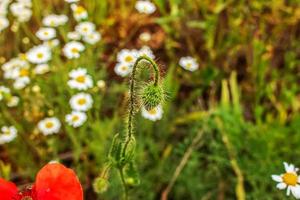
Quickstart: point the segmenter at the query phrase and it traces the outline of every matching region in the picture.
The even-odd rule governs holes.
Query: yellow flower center
[[[22,77],[28,76],[29,74],[29,70],[28,69],[24,69],[24,68],[20,70],[19,75]]]
[[[27,60],[27,55],[23,53],[22,53],[20,54],[19,55],[20,59],[23,60]]]
[[[45,36],[48,36],[49,34],[46,30],[44,33]]]
[[[49,129],[53,127],[54,126],[53,122],[46,122],[45,127]]]
[[[42,53],[37,53],[37,58],[41,59],[42,58],[44,57],[44,54]]]
[[[55,26],[55,21],[53,20],[50,21],[50,26]]]
[[[86,103],[86,99],[82,98],[78,100],[78,104],[80,105],[84,105]]]
[[[81,83],[85,83],[85,76],[78,76],[76,79],[76,81]]]
[[[127,66],[122,66],[121,69],[122,71],[126,71],[128,69]]]
[[[72,121],[75,122],[79,120],[79,117],[76,115],[75,114],[72,118]]]
[[[298,178],[296,174],[292,173],[285,173],[282,178],[284,183],[286,183],[288,185],[295,186],[297,184],[297,180]]]
[[[133,60],[132,56],[126,56],[125,59],[126,62],[132,62]]]
[[[71,49],[71,52],[74,53],[78,53],[80,51],[78,49],[74,47],[74,48]]]
[[[189,70],[192,66],[192,64],[191,63],[187,63],[186,66]]]
[[[85,10],[82,6],[78,6],[75,11],[75,13],[79,15],[85,12]]]
[[[6,130],[2,133],[5,135],[10,135],[10,131],[8,130]]]
[[[155,108],[154,108],[148,111],[150,113],[148,114],[155,115],[157,112]]]
[[[83,29],[84,32],[87,32],[88,30],[87,26],[86,28],[85,26]]]

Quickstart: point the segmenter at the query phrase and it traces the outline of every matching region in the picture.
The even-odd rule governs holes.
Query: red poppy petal
[[[18,191],[18,190],[15,184],[11,182],[5,180],[1,178],[0,179],[0,192],[1,200],[12,200],[13,197],[17,195]]]
[[[38,173],[36,178],[35,187],[38,200],[67,200],[65,199],[72,200],[83,200],[83,193],[81,185],[76,175],[73,170],[66,168],[64,165],[56,163],[52,163],[44,166]]]

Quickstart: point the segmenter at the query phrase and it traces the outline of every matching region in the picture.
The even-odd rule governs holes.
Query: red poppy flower
[[[18,190],[15,184],[0,178],[0,194],[1,200],[67,200],[83,200],[83,193],[81,185],[76,175],[73,170],[67,168],[61,164],[57,163],[49,163],[42,168],[38,173],[36,177],[36,180],[32,187],[20,192]]]

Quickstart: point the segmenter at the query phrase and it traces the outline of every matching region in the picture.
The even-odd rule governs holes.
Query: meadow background
[[[97,195],[93,189],[93,182],[103,169],[114,134],[123,129],[123,123],[126,115],[129,80],[116,75],[114,71],[117,53],[124,48],[138,49],[146,44],[139,39],[140,33],[147,32],[151,34],[151,39],[146,43],[152,50],[161,69],[164,87],[168,97],[163,107],[164,112],[161,120],[154,122],[144,119],[138,112],[135,123],[135,132],[137,143],[137,150],[135,158],[140,178],[140,184],[129,188],[130,199],[163,199],[163,195],[182,159],[188,157],[173,186],[169,192],[168,199],[180,200],[237,199],[258,199],[262,200],[287,199],[285,192],[277,190],[270,174],[279,174],[283,171],[282,161],[291,162],[300,167],[300,1],[293,0],[153,0],[156,6],[155,14],[148,15],[137,12],[135,8],[135,1],[117,0],[86,0],[78,3],[86,8],[89,14],[88,19],[96,24],[102,38],[97,44],[88,46],[78,59],[69,60],[62,56],[59,49],[53,53],[53,58],[49,64],[52,70],[45,75],[32,77],[30,84],[21,90],[13,89],[11,81],[3,78],[3,72],[0,70],[0,84],[10,88],[13,94],[21,98],[19,104],[12,108],[7,107],[4,101],[0,101],[0,126],[13,125],[18,129],[18,136],[12,142],[0,145],[0,175],[17,183],[21,186],[33,182],[36,172],[46,163],[52,160],[57,160],[75,170],[84,188],[86,199],[121,199],[122,187],[118,174],[113,170],[110,175],[108,191]],[[41,26],[42,17],[52,13],[71,15],[68,3],[61,0],[33,0],[32,8],[33,14],[29,22],[23,23],[14,22],[14,17],[7,15],[12,25],[0,33],[0,60],[2,64],[40,43],[34,34]],[[105,87],[93,87],[90,91],[94,101],[93,107],[87,112],[88,120],[82,127],[74,128],[64,123],[64,116],[70,112],[69,99],[75,92],[67,86],[68,72],[79,65],[87,68],[94,81],[105,80]],[[62,127],[59,134],[44,136],[36,128],[38,122],[45,117],[54,115],[62,121]],[[192,73],[179,66],[179,58],[189,55],[197,59],[200,68]],[[59,28],[61,44],[65,44],[63,38],[75,23],[71,21]],[[138,78],[147,81],[147,72]]]

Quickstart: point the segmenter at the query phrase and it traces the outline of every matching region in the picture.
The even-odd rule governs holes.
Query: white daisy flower
[[[40,64],[48,62],[51,58],[52,54],[51,55],[51,51],[49,47],[45,45],[39,45],[30,49],[27,53],[27,58],[29,62],[36,64]]]
[[[79,33],[79,34],[83,36],[87,36],[89,34],[93,33],[95,30],[95,24],[91,22],[85,21],[86,22],[82,22],[75,26],[75,31]]]
[[[7,127],[9,126],[4,126],[1,128],[0,139],[0,144],[8,143],[15,139],[17,136],[17,129],[13,126]]]
[[[64,55],[68,58],[70,59],[75,58],[79,58],[80,56],[80,52],[82,52],[85,48],[83,44],[79,42],[75,41],[72,41],[68,43],[64,46],[63,51]]]
[[[4,97],[5,95],[10,94],[10,89],[4,86],[0,86],[0,102]]]
[[[133,65],[135,62],[139,54],[140,53],[136,50],[134,50],[124,49],[120,51],[117,56],[117,61],[121,63],[124,63],[128,65]]]
[[[29,7],[25,4],[21,2],[15,2],[17,3],[13,3],[10,5],[10,9],[12,13],[17,19],[20,22],[25,22],[30,20],[28,19],[30,19],[32,15],[32,11],[30,7]]]
[[[0,16],[0,33],[9,26],[9,21],[6,17],[2,16]]]
[[[53,28],[49,28],[45,27],[47,28],[43,27],[45,28],[41,28],[36,32],[36,36],[41,40],[48,40],[52,39],[56,37],[56,30]]]
[[[28,77],[30,73],[28,64],[27,66],[17,68],[16,70],[15,68],[15,74],[16,72],[15,77],[15,78],[26,77]]]
[[[50,68],[48,64],[41,64],[37,65],[34,69],[34,73],[40,75],[44,74],[50,71]]]
[[[61,42],[57,39],[54,39],[50,40],[44,41],[43,45],[44,45],[50,48],[51,49],[58,46],[60,43]]]
[[[45,17],[44,17],[42,21],[43,25],[51,27],[56,27],[66,24],[68,20],[68,17],[65,15],[58,15],[52,14],[50,15],[49,15]]]
[[[21,77],[17,78],[13,84],[13,87],[18,90],[20,90],[26,87],[30,82],[30,78],[26,76],[25,77]]]
[[[71,40],[80,40],[81,39],[81,35],[77,32],[75,31],[71,32],[68,32],[67,34],[67,38]]]
[[[155,57],[155,56],[150,48],[151,47],[145,46],[143,46],[139,51],[139,56],[146,56],[151,58],[152,59],[156,58]]]
[[[190,71],[194,71],[198,69],[199,67],[199,65],[195,58],[193,58],[189,56],[185,57],[180,58],[179,65],[183,68]]]
[[[152,121],[156,121],[161,119],[163,115],[163,110],[161,105],[158,105],[158,106],[150,110],[146,110],[145,107],[142,107],[142,111],[141,113],[143,117]]]
[[[28,62],[19,58],[13,58],[11,59],[7,62],[3,64],[1,68],[2,68],[3,71],[5,71],[13,69],[19,67],[27,66],[29,65]]]
[[[73,89],[83,90],[87,90],[89,88],[93,87],[93,81],[91,76],[87,74],[87,70],[84,68],[77,68],[79,69],[74,69],[69,73],[69,77],[71,78],[68,82],[69,87]]]
[[[58,118],[54,117],[49,117],[51,118],[46,118],[42,120],[38,123],[38,128],[40,132],[44,135],[49,135],[57,133],[60,131],[61,124]]]
[[[115,73],[120,76],[123,77],[124,77],[131,73],[132,71],[132,66],[125,63],[117,63],[114,69]]]
[[[7,106],[10,107],[14,107],[18,105],[20,98],[17,96],[12,96],[8,99]]]
[[[152,2],[143,0],[138,0],[135,5],[135,7],[138,11],[138,12],[147,14],[151,14],[155,12],[156,8],[154,4]]]
[[[0,16],[6,16],[8,11],[8,5],[10,4],[11,0],[1,0],[0,7]]]
[[[92,106],[93,102],[93,100],[91,95],[87,93],[79,93],[72,96],[69,102],[72,109],[76,111],[85,111],[89,110]]]
[[[276,186],[279,190],[287,189],[287,193],[286,191],[287,196],[289,196],[291,192],[292,194],[296,199],[300,199],[300,187],[299,182],[300,184],[300,178],[297,174],[297,171],[300,170],[293,165],[294,164],[289,164],[285,162],[284,163],[285,173],[280,175],[273,175],[271,176],[274,181],[278,182]]]
[[[88,14],[85,8],[79,5],[75,4],[71,4],[71,10],[72,8],[74,18],[78,21],[85,19],[88,17]]]
[[[94,33],[91,33],[83,37],[83,41],[89,44],[95,45],[93,44],[95,44],[99,41],[101,40],[101,34],[97,32],[92,32]]]
[[[7,79],[12,79],[14,80],[20,77],[28,76],[29,74],[29,63],[26,61],[19,58],[12,58],[12,59],[2,65],[2,69],[4,72],[4,78]]]
[[[97,83],[97,87],[101,89],[105,88],[106,86],[106,84],[104,80],[98,80]]]
[[[144,42],[149,42],[150,41],[152,36],[151,35],[149,32],[144,32],[140,34],[139,39]]]
[[[84,124],[87,119],[87,117],[86,113],[77,111],[72,111],[72,113],[66,115],[65,119],[68,124],[74,127],[74,128],[79,127]]]

